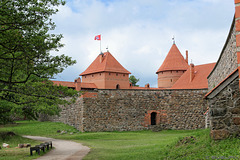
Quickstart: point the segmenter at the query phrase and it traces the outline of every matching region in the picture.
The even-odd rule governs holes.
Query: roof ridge
[[[80,76],[101,72],[114,72],[126,74],[132,74],[120,64],[110,52],[104,52],[103,54],[104,56],[101,60],[99,54],[97,57],[84,72],[81,73]]]
[[[104,66],[103,70],[105,71],[106,69],[107,64],[108,60],[107,62],[108,57],[109,57],[107,53],[110,53],[108,52],[104,52],[103,54],[103,58],[104,59],[101,61],[105,63]],[[104,58],[104,56],[105,56],[105,57]],[[105,61],[106,62],[104,62],[104,61]]]

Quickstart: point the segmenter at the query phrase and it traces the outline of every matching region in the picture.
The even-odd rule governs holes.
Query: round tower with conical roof
[[[174,43],[171,48],[164,61],[160,67],[157,71],[156,74],[158,74],[158,88],[171,88],[173,85],[182,75],[188,68],[189,66],[187,61],[188,57],[187,52],[186,53],[186,59],[184,59],[184,58],[177,47],[175,43]]]

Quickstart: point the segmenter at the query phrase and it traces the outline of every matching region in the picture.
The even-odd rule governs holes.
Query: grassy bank
[[[39,143],[41,142],[21,137],[21,135],[33,135],[52,136],[56,136],[55,127],[59,128],[71,129],[75,131],[77,131],[76,130],[69,126],[61,123],[56,123],[46,122],[42,123],[34,121],[21,121],[15,124],[1,125],[0,126],[0,145],[2,146],[3,142],[9,144],[10,148],[4,148],[0,149],[0,160],[28,160],[35,159],[40,156],[34,153],[33,156],[30,156],[30,149],[28,148],[15,148],[20,144],[29,143],[33,146],[41,144]],[[17,135],[7,135],[8,132],[13,132]],[[43,152],[41,152],[41,155],[43,155]]]
[[[0,131],[12,131],[19,135],[36,135],[71,140],[82,143],[90,147],[91,151],[84,159],[102,159],[106,160],[119,159],[174,159],[210,159],[225,158],[240,159],[240,140],[235,138],[221,141],[214,141],[209,138],[209,130],[204,130],[178,131],[170,130],[158,132],[147,131],[125,132],[90,132],[80,133],[72,127],[61,123],[45,122],[37,122],[33,121],[27,122],[22,121],[15,125],[10,125],[0,128]],[[61,134],[56,132],[64,130],[68,133]],[[2,151],[0,151],[0,157],[2,157]],[[16,143],[16,139],[14,143]]]

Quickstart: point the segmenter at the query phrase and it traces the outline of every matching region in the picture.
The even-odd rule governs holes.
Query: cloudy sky
[[[196,65],[214,62],[217,60],[225,42],[231,25],[234,14],[234,0],[67,0],[66,5],[59,8],[59,12],[52,17],[57,26],[54,33],[62,33],[64,37],[62,41],[66,46],[56,53],[51,54],[64,54],[74,58],[78,62],[73,66],[69,67],[62,73],[56,76],[56,80],[67,81],[72,81],[90,65],[100,52],[99,41],[95,41],[94,37],[100,33],[102,36],[102,51],[104,52],[108,46],[110,52],[122,65],[140,80],[138,84],[142,87],[149,82],[151,87],[157,87],[157,77],[156,72],[162,63],[172,45],[172,38],[174,35],[177,46],[185,58],[185,51],[189,50],[189,59]]]

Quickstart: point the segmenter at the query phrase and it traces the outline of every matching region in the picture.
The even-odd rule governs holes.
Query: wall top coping
[[[222,81],[215,87],[209,92],[206,94],[204,98],[208,99],[211,98],[215,97],[218,93],[222,90],[230,83],[239,76],[238,71],[237,73],[238,69],[236,69]]]
[[[95,91],[99,91],[103,90],[104,92],[104,90],[115,91],[186,91],[184,90],[189,91],[197,91],[201,90],[205,91],[206,90],[207,92],[208,88],[204,89],[98,89]]]

